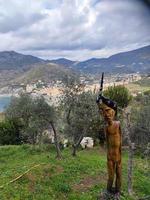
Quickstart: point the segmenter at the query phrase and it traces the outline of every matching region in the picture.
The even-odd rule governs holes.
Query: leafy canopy
[[[108,87],[108,89],[104,91],[104,96],[105,96],[109,98],[114,101],[116,101],[119,107],[123,108],[127,107],[130,102],[132,99],[132,97],[128,90],[125,86],[119,85],[117,86],[112,86]]]

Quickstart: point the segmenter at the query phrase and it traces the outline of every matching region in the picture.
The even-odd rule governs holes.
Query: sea
[[[5,108],[9,105],[11,98],[11,96],[5,95],[0,95],[0,112],[3,112]]]

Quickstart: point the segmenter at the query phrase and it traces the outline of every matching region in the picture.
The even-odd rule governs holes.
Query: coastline
[[[13,94],[3,94],[1,95],[0,93],[0,113],[4,113],[3,112],[8,105],[9,105],[12,95]]]
[[[0,94],[0,97],[10,97],[14,95],[11,94]]]
[[[17,97],[19,95],[17,94],[13,94],[7,93],[1,94],[0,92],[0,97]]]

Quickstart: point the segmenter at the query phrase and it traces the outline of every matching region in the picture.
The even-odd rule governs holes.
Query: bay
[[[4,96],[6,95],[0,95],[0,112],[3,112],[5,108],[9,105],[11,98],[11,96],[6,96],[8,95]]]

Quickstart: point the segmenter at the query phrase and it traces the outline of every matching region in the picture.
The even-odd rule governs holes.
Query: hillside
[[[25,55],[18,53],[14,51],[2,51],[4,52],[0,52],[0,70],[21,70],[19,71],[23,70],[23,71],[28,69],[31,68],[32,65],[39,64],[47,62],[39,58],[29,55]]]
[[[74,63],[75,65],[76,61],[72,61],[64,58],[58,58],[60,59],[51,60],[50,62],[61,65],[71,67]]]
[[[39,80],[39,79],[44,81],[47,82],[59,80],[63,81],[66,76],[70,76],[74,77],[78,75],[74,71],[74,70],[64,66],[66,61],[64,60],[66,59],[60,59],[60,61],[64,63],[60,65],[57,61],[55,65],[55,59],[52,63],[47,60],[45,60],[29,55],[25,55],[12,51],[2,51],[4,52],[0,52],[0,88],[1,88],[8,85],[15,84],[25,83],[30,83]]]
[[[104,72],[102,71],[109,73],[131,73],[138,72],[145,73],[150,72],[150,46],[148,46],[134,50],[126,52],[119,53],[111,56],[107,58],[94,58],[81,62],[74,62],[69,60],[65,60],[65,61],[61,59],[55,60],[55,63],[64,64],[66,65],[64,66],[70,66],[74,69],[78,70],[85,73],[90,73],[94,74]]]
[[[64,67],[62,65],[61,67],[58,65],[51,63],[47,63],[49,64],[37,65],[35,66],[15,79],[10,82],[13,83],[23,83],[25,84],[35,82],[39,80],[41,80],[46,83],[48,83],[52,81],[58,81],[56,80],[65,81],[66,76],[72,77],[76,77],[76,79],[78,75],[72,70]]]
[[[150,88],[150,76],[146,76],[148,77],[145,77],[138,81],[136,83],[140,85],[141,86],[145,86]]]
[[[98,73],[103,71],[107,72],[118,73],[126,72],[125,73],[135,72],[139,71],[140,72],[150,72],[150,45],[138,49],[126,52],[119,53],[111,56],[107,58],[94,58],[80,62],[68,60],[69,59],[61,58],[53,60],[45,60],[29,55],[25,55],[12,51],[8,51],[0,52],[0,71],[3,70],[27,70],[38,64],[44,64],[49,62],[54,63],[60,65],[67,66],[67,67],[82,71],[83,72],[94,73]]]
[[[63,58],[58,59],[49,61],[50,60],[45,60],[29,55],[25,55],[12,51],[8,51],[0,52],[0,87],[10,84],[14,82],[16,83],[25,82],[32,82],[38,79],[43,79],[47,81],[50,79],[55,80],[58,78],[62,80],[65,74],[74,74],[71,69],[77,73],[81,72],[82,74],[86,74],[86,73],[95,75],[95,74],[99,75],[103,71],[107,73],[132,73],[136,72],[145,73],[150,73],[150,45],[142,48],[127,52],[120,53],[113,55],[108,58],[94,58],[81,62],[73,61]],[[54,63],[53,67],[48,67],[49,63]]]
[[[1,160],[0,171],[0,200],[6,200],[10,199],[17,200],[21,199],[26,200],[75,200],[96,200],[100,193],[102,191],[106,188],[107,178],[106,151],[98,147],[93,148],[95,149],[79,151],[77,157],[75,158],[71,156],[71,149],[66,149],[62,152],[64,159],[60,160],[55,160],[55,151],[53,146],[44,146],[41,150],[37,147],[34,148],[27,145],[20,146],[0,146],[0,156]],[[148,195],[150,186],[148,166],[146,160],[142,159],[138,156],[135,156],[133,173],[134,173],[133,188],[134,192],[132,197],[127,196],[127,153],[123,151],[123,170],[122,181],[123,179],[121,200],[130,200],[139,199]],[[23,173],[26,173],[21,178],[11,183],[9,182]]]

